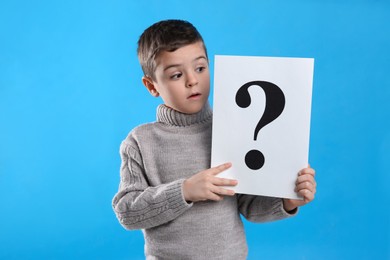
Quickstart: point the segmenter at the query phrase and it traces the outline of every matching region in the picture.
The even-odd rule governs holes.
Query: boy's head
[[[206,48],[202,37],[196,28],[189,22],[181,20],[164,20],[154,24],[145,30],[139,39],[137,52],[138,54],[138,58],[145,76],[147,76],[154,80],[155,79],[156,59],[161,52],[164,51],[172,52],[184,46],[198,42],[202,43],[207,56]]]
[[[138,54],[140,62],[144,72],[142,79],[144,85],[153,97],[162,97],[165,105],[177,111],[187,114],[193,114],[199,112],[204,106],[208,100],[210,88],[210,76],[206,49],[202,37],[193,25],[188,22],[179,20],[166,20],[157,23],[148,28],[141,36],[138,43]]]

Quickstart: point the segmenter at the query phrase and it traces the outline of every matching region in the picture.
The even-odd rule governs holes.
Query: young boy
[[[201,36],[194,26],[186,21],[176,20],[165,20],[152,25],[141,36],[138,43],[138,55],[144,74],[142,82],[153,97],[161,97],[164,103],[157,108],[157,121],[136,127],[122,143],[120,149],[122,164],[119,190],[113,199],[113,208],[121,224],[127,229],[143,229],[145,241],[145,253],[147,259],[245,259],[247,255],[247,245],[240,214],[250,221],[261,222],[283,219],[295,215],[298,207],[313,200],[316,189],[313,169],[305,168],[298,174],[296,190],[305,200],[295,200],[238,194],[224,187],[235,186],[238,181],[216,177],[218,174],[230,167],[230,162],[210,169],[212,120],[212,112],[208,102],[210,87],[210,80],[208,58],[205,45]]]

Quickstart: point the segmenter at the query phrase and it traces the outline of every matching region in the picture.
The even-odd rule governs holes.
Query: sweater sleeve
[[[238,197],[238,202],[239,212],[248,220],[252,222],[266,222],[279,220],[293,216],[297,215],[297,210],[290,212],[285,212],[283,205],[283,201],[281,198],[277,198],[251,195],[239,194]]]
[[[123,227],[129,230],[134,229],[145,229],[161,225],[170,221],[176,218],[193,205],[185,201],[182,191],[182,184],[184,180],[179,180],[153,187],[149,186],[148,181],[145,174],[141,157],[136,145],[123,142],[120,149],[121,158],[120,181],[119,189],[112,202],[113,209],[119,221]]]

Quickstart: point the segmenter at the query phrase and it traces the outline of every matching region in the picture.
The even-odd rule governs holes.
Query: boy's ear
[[[142,79],[142,81],[144,85],[150,93],[152,96],[157,97],[159,96],[159,94],[152,79],[151,78],[147,76],[143,76]]]

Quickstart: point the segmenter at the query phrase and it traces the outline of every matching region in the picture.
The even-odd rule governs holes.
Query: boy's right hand
[[[183,192],[185,200],[191,202],[203,201],[208,200],[219,201],[223,199],[223,196],[232,196],[236,193],[232,190],[221,187],[219,186],[233,186],[237,185],[237,181],[235,180],[216,177],[218,174],[231,167],[231,163],[227,163],[211,168],[198,173],[187,179],[183,183]]]

